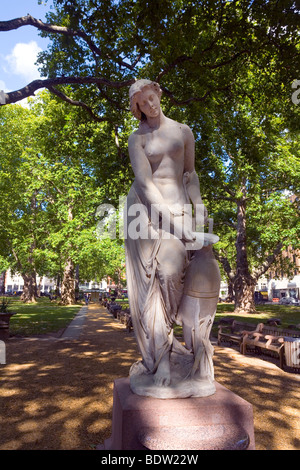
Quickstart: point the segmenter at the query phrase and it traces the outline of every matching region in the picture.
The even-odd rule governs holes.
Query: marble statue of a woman
[[[195,242],[191,212],[187,209],[193,204],[206,220],[207,214],[201,198],[199,182],[194,166],[194,137],[189,127],[166,117],[160,107],[161,90],[158,84],[149,80],[138,80],[131,87],[129,93],[132,114],[140,120],[139,129],[131,135],[128,142],[130,159],[135,178],[127,198],[125,218],[127,230],[125,240],[127,282],[131,315],[134,329],[142,359],[130,368],[130,388],[137,394],[165,398],[209,395],[214,393],[211,345],[208,338],[219,293],[218,287],[219,277],[218,267],[211,250],[211,244],[196,251],[187,250],[187,244]],[[176,339],[173,332],[173,326],[176,322],[183,325],[185,346]],[[211,276],[205,282],[203,299],[203,277],[208,270]],[[203,307],[209,294],[208,310]],[[186,276],[189,280],[189,286],[185,282]],[[191,285],[196,278],[198,283]]]

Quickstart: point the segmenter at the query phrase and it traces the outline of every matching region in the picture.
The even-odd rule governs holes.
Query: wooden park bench
[[[129,308],[118,312],[117,316],[120,322],[125,325],[126,328],[128,332],[132,331],[133,328],[132,323],[130,312]]]
[[[246,332],[243,336],[242,349],[242,353],[246,354],[247,350],[247,346],[253,347],[255,351],[260,351],[264,350],[276,353],[279,357],[280,368],[283,369],[284,361],[284,347],[285,337],[289,337],[300,338],[300,330],[282,329],[274,326],[264,325],[261,324],[262,328],[258,331],[250,332]]]
[[[128,332],[131,332],[133,328],[130,312],[130,308],[123,309],[121,304],[114,301],[110,302],[109,301],[106,305],[107,310],[112,314],[114,318],[119,320],[122,324],[124,324]]]
[[[232,319],[232,322],[223,322],[225,323],[220,322],[218,326],[218,345],[220,345],[222,341],[233,343],[238,343],[241,353],[242,351],[243,337],[245,333],[249,333],[255,331],[259,331],[262,327],[263,324],[257,324],[241,322]]]
[[[110,313],[115,317],[113,318],[117,318],[117,316],[118,312],[122,310],[122,306],[120,304],[113,301],[108,304],[107,303],[107,308]]]

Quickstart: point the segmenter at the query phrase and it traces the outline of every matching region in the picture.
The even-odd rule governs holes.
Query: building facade
[[[10,269],[5,272],[1,273],[0,278],[0,294],[15,294],[13,293],[21,294],[23,290],[24,286],[24,282],[22,276],[17,273],[12,273]],[[40,293],[45,294],[55,291],[56,285],[55,280],[44,276],[40,277],[38,274],[36,280]],[[80,283],[79,288],[80,291],[107,290],[107,283],[104,279],[100,282],[91,281]]]
[[[24,287],[24,283],[23,279],[21,275],[17,273],[12,273],[10,269],[5,272],[4,277],[4,290],[6,294],[21,293]],[[45,276],[41,277],[37,275],[36,281],[41,293],[49,293],[55,289],[55,281]]]

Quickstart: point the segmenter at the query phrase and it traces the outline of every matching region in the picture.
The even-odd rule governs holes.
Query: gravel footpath
[[[50,335],[32,338],[10,338],[6,346],[6,365],[0,365],[0,450],[92,450],[110,436],[112,411],[113,381],[117,378],[127,376],[131,364],[139,358],[134,334],[130,333],[103,308],[91,303],[88,309],[85,320],[81,327],[81,333],[76,339],[55,335]],[[275,363],[255,357],[242,355],[234,349],[215,345],[215,380],[253,404],[256,445],[256,450],[300,450],[300,375],[283,371]]]

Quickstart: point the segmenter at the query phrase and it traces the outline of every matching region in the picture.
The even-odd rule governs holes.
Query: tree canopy
[[[215,222],[215,229],[221,239],[216,248],[216,254],[235,293],[236,307],[248,311],[253,309],[253,291],[258,278],[280,259],[280,253],[287,246],[299,247],[299,206],[296,199],[290,202],[289,194],[299,195],[299,106],[291,99],[299,72],[299,53],[300,13],[295,2],[287,0],[194,1],[170,0],[74,0],[55,0],[45,23],[30,16],[0,22],[0,33],[29,25],[38,28],[42,35],[50,38],[50,47],[41,53],[38,60],[43,78],[29,84],[20,90],[0,94],[1,114],[5,120],[10,112],[6,106],[45,88],[55,97],[55,101],[45,94],[40,109],[39,123],[34,145],[42,142],[47,155],[47,176],[37,191],[38,177],[34,174],[31,193],[47,190],[56,203],[47,212],[55,214],[56,233],[50,240],[61,248],[59,259],[67,264],[67,253],[72,253],[73,262],[79,262],[78,245],[93,265],[83,246],[93,245],[86,220],[93,204],[85,205],[97,195],[99,203],[108,202],[116,204],[119,196],[127,193],[132,180],[127,149],[127,139],[136,124],[130,115],[128,107],[128,88],[137,78],[147,78],[157,81],[163,90],[162,106],[169,117],[188,124],[193,130],[196,140],[196,166],[204,199]],[[14,140],[10,158],[15,158],[27,142]],[[83,238],[80,243],[71,238],[80,225]],[[39,155],[35,168],[44,173],[43,156]],[[7,163],[14,173],[13,163]]]
[[[121,242],[113,244],[108,240],[99,240],[96,231],[96,209],[108,195],[105,188],[109,188],[109,184],[103,184],[98,175],[99,171],[94,162],[94,158],[98,160],[98,166],[108,158],[102,141],[106,141],[107,126],[98,127],[93,121],[81,122],[77,112],[48,93],[44,92],[32,104],[29,110],[17,105],[2,109],[0,115],[0,140],[1,144],[0,159],[0,191],[2,202],[0,212],[1,216],[0,237],[2,258],[8,261],[12,269],[21,273],[24,280],[24,300],[34,300],[36,292],[36,274],[62,279],[62,299],[64,303],[74,303],[75,299],[74,283],[75,275],[75,266],[78,266],[81,280],[92,279],[99,280],[108,276],[115,278],[124,270],[123,248]],[[109,156],[118,152],[117,146],[110,145]],[[14,135],[20,132],[20,137],[17,142]],[[110,179],[114,180],[114,175],[110,174]],[[91,153],[90,160],[86,157]]]

